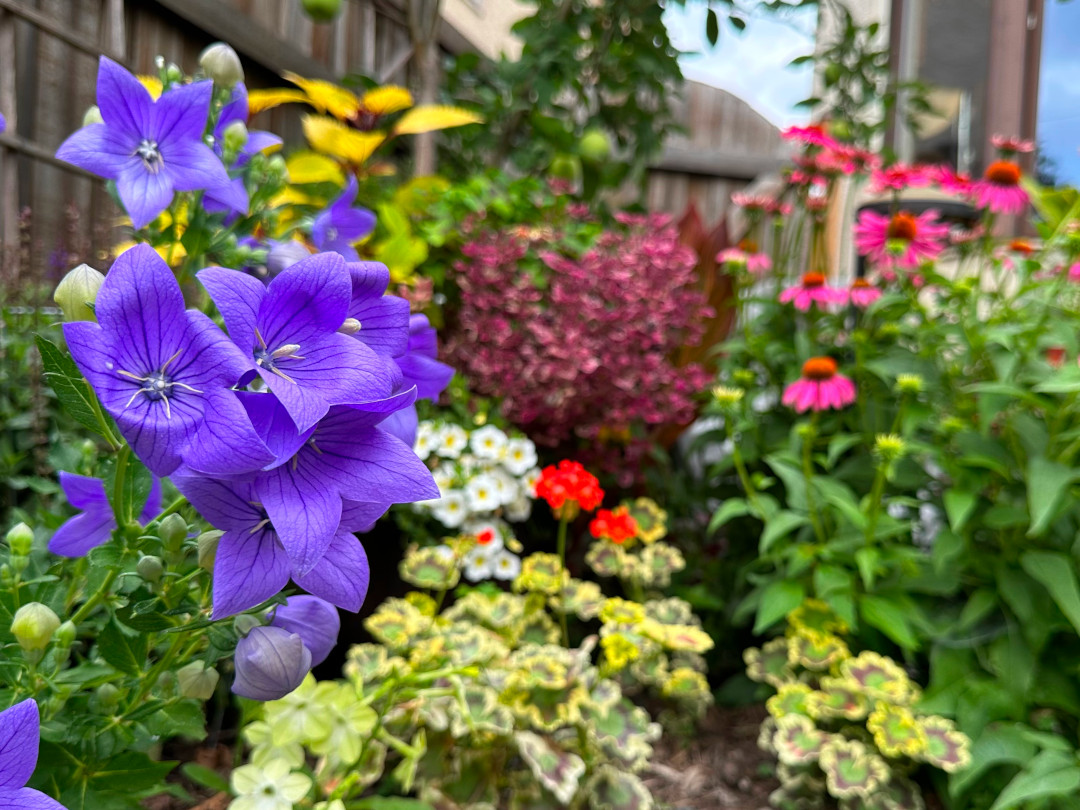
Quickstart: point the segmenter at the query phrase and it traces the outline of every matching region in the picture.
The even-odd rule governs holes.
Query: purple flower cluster
[[[624,227],[603,232],[591,248],[575,259],[551,252],[540,253],[546,267],[538,275],[522,272],[519,265],[528,254],[550,243],[553,234],[516,229],[502,232],[480,231],[463,248],[464,259],[455,266],[462,297],[458,331],[450,337],[448,357],[468,378],[477,393],[503,397],[503,414],[539,443],[554,445],[576,436],[592,442],[617,437],[621,443],[632,426],[690,422],[695,413],[694,396],[711,378],[700,364],[677,367],[671,360],[679,347],[699,341],[710,310],[695,283],[695,254],[679,242],[677,231],[661,217],[619,217]],[[625,470],[647,448],[645,442],[630,443],[615,461]]]
[[[220,146],[226,128],[235,121],[247,121],[247,97],[244,85],[237,85],[230,100],[222,110],[212,136],[218,153],[204,142],[213,94],[213,81],[201,81],[169,88],[156,101],[138,79],[112,60],[101,57],[97,81],[97,100],[103,123],[92,123],[75,132],[60,146],[56,157],[116,183],[117,192],[136,229],[146,226],[171,204],[175,191],[206,191],[207,210],[248,213],[248,195],[242,179],[228,174],[256,152],[281,143],[277,137],[263,132],[249,132],[247,143],[234,166],[224,166]]]
[[[277,594],[291,579],[311,593],[350,611],[360,609],[369,577],[367,558],[351,532],[368,528],[391,504],[438,497],[438,488],[408,442],[392,434],[382,422],[412,408],[430,361],[426,345],[411,347],[408,303],[384,293],[390,277],[384,265],[346,262],[336,253],[314,254],[283,271],[266,285],[243,272],[214,267],[197,274],[225,320],[228,337],[202,312],[186,309],[181,289],[164,261],[148,246],[140,245],[119,256],[103,283],[94,306],[98,322],[65,323],[65,334],[72,356],[137,456],[156,476],[171,476],[174,484],[210,523],[222,531],[214,568],[213,615],[216,619],[246,610]],[[111,530],[94,489],[80,504],[101,539]]]

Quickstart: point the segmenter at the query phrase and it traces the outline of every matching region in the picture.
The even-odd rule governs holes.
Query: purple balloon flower
[[[363,207],[352,207],[359,189],[355,177],[350,176],[343,193],[315,218],[312,228],[312,240],[320,251],[335,251],[350,261],[358,261],[359,257],[352,245],[370,233],[375,228],[376,218],[374,213]]]
[[[336,608],[328,602],[315,596],[299,595],[288,598],[285,605],[280,605],[275,608],[271,625],[299,635],[311,654],[313,667],[323,662],[337,643],[340,627],[340,618]]]
[[[222,188],[231,182],[220,160],[202,140],[209,112],[213,83],[204,81],[169,89],[155,102],[145,87],[129,72],[106,57],[101,57],[97,82],[97,101],[104,122],[83,127],[68,138],[57,151],[58,158],[115,182],[121,200],[137,229],[148,224],[171,203],[174,192]]]
[[[305,574],[295,568],[252,482],[220,480],[180,475],[172,477],[176,486],[207,521],[224,532],[219,541],[214,563],[212,619],[220,619],[250,609],[279,593],[292,577],[296,583],[311,593],[346,610],[357,612],[365,599],[369,581],[369,565],[363,547],[350,532],[366,527],[386,510],[387,504],[351,503],[344,510],[338,497],[339,522],[321,556]]]
[[[354,336],[381,356],[392,358],[404,354],[407,350],[409,338],[409,304],[404,298],[384,294],[390,279],[389,271],[385,265],[377,262],[351,262],[347,265],[351,281],[351,295],[347,316],[360,322],[360,329]]]
[[[0,713],[0,807],[4,810],[64,810],[63,806],[53,799],[40,791],[25,787],[33,773],[37,763],[39,745],[39,709],[34,699],[27,699]]]
[[[259,701],[267,701],[279,699],[289,694],[298,687],[311,669],[312,653],[304,644],[301,636],[278,627],[263,626],[253,628],[237,645],[234,658],[235,676],[232,691],[237,695]]]
[[[337,331],[346,319],[350,296],[350,281],[343,259],[332,252],[312,256],[288,268],[266,285],[241,272],[217,267],[207,268],[198,274],[223,316],[232,341],[247,355],[248,367],[256,372],[282,403],[300,431],[309,430],[334,405],[359,403],[384,398],[392,392],[397,376],[365,345]]]
[[[70,557],[82,557],[92,549],[108,541],[117,525],[101,479],[60,471],[58,480],[69,503],[81,512],[60,526],[49,541],[48,550],[54,554]],[[153,519],[161,509],[162,493],[159,479],[154,477],[146,502],[139,519],[144,525]]]
[[[403,375],[402,386],[416,385],[418,398],[435,400],[449,384],[454,374],[454,368],[437,360],[437,333],[424,314],[415,314],[410,317],[407,348],[404,354],[394,358]]]
[[[194,469],[208,474],[259,469],[272,459],[249,423],[235,393],[229,390],[248,369],[248,361],[205,314],[185,310],[180,286],[165,263],[149,245],[138,245],[118,257],[101,287],[94,308],[99,322],[64,323],[64,334],[75,361],[139,458],[156,475],[167,476],[184,460]]]

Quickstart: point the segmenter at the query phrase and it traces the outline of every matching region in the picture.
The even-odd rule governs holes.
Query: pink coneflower
[[[1034,151],[1035,147],[1034,141],[1020,138],[1016,136],[993,135],[992,138],[992,144],[996,148],[1004,155],[1009,156],[1022,153],[1030,153]]]
[[[966,196],[971,192],[972,181],[969,175],[956,172],[950,167],[946,165],[939,165],[930,168],[929,173],[931,178],[944,192],[958,196]]]
[[[770,257],[766,254],[744,250],[738,247],[722,250],[716,257],[716,261],[721,264],[728,264],[745,266],[746,270],[753,274],[768,271],[772,266]]]
[[[775,202],[774,198],[770,195],[762,194],[755,195],[742,192],[736,192],[731,195],[732,203],[742,208],[749,213],[756,212],[764,213],[769,211]]]
[[[1027,192],[1020,186],[1021,169],[1015,162],[1000,160],[989,165],[984,173],[984,177],[973,185],[972,192],[976,205],[998,214],[1018,214],[1023,212],[1028,205],[1029,199]]]
[[[868,307],[882,297],[882,292],[864,278],[857,278],[853,282],[849,290],[849,297],[852,304],[857,307],[863,309]]]
[[[801,413],[811,410],[818,412],[829,409],[841,410],[855,401],[856,391],[853,382],[848,378],[837,373],[837,363],[831,357],[814,357],[806,361],[802,370],[802,377],[788,386],[785,390],[782,399],[783,404],[793,407],[796,412]]]
[[[871,174],[870,193],[879,193],[887,190],[898,191],[908,188],[925,186],[930,182],[927,167],[921,166],[910,166],[899,163],[876,170]]]
[[[896,267],[915,268],[922,262],[936,258],[944,249],[949,227],[938,222],[938,212],[929,210],[918,216],[903,211],[889,217],[865,209],[860,215],[854,231],[855,242],[858,252],[882,267]]]
[[[1080,262],[1079,262],[1069,266],[1067,273],[1068,280],[1075,283],[1080,283]]]
[[[788,140],[798,141],[807,145],[823,148],[835,148],[840,144],[827,133],[822,125],[811,125],[806,127],[794,126],[789,127],[781,133],[783,139]]]
[[[952,245],[959,247],[972,245],[976,243],[984,237],[986,232],[985,228],[982,224],[978,224],[969,229],[956,228],[950,231],[949,238]]]
[[[792,302],[796,309],[802,311],[808,311],[813,303],[817,303],[821,307],[831,304],[844,304],[847,299],[847,291],[833,287],[828,286],[824,275],[816,272],[811,272],[803,275],[800,285],[788,288],[781,292],[778,300],[782,303]]]

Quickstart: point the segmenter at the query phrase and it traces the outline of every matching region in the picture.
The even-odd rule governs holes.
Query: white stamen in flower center
[[[180,349],[161,366],[161,368],[144,376],[140,376],[125,370],[117,370],[118,374],[141,383],[139,387],[124,406],[126,410],[140,394],[145,394],[150,402],[164,401],[167,419],[171,419],[171,409],[169,397],[175,395],[169,390],[175,386],[197,394],[205,393],[187,384],[170,379],[166,373],[168,366],[184,351]]]
[[[163,159],[160,151],[157,142],[149,139],[142,139],[138,145],[134,154],[141,159],[145,167],[150,173],[155,175],[159,173],[163,166]]]
[[[296,384],[294,380],[277,367],[277,362],[283,360],[302,360],[306,358],[295,354],[300,348],[299,344],[285,344],[271,351],[257,328],[255,334],[259,345],[253,349],[256,365],[281,377],[287,381]]]

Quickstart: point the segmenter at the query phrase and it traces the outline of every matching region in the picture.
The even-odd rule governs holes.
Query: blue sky
[[[1048,2],[1045,6],[1044,30],[1037,131],[1040,148],[1056,162],[1058,180],[1072,184],[1080,184],[1080,114],[1080,52],[1075,45],[1080,34],[1080,2]]]
[[[727,90],[751,104],[760,113],[779,126],[808,121],[808,113],[794,108],[795,103],[811,94],[813,69],[808,65],[792,68],[785,67],[793,58],[812,52],[816,17],[813,12],[783,17],[763,12],[749,18],[745,31],[740,34],[722,19],[719,42],[715,47],[709,46],[705,37],[706,3],[689,0],[685,8],[673,4],[664,12],[664,20],[675,47],[683,51],[697,52],[683,55],[679,62],[687,78]]]

